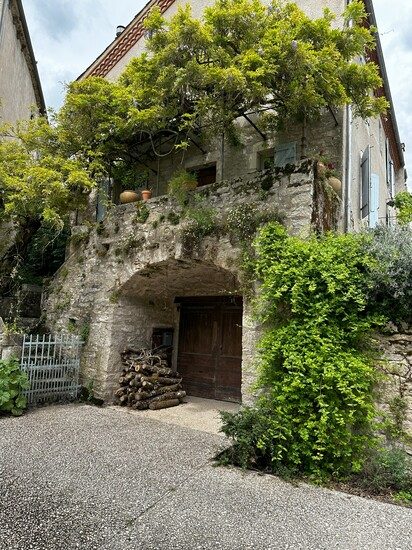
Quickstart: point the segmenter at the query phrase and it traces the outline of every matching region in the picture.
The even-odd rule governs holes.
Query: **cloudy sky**
[[[24,0],[23,2],[37,60],[47,105],[56,108],[60,107],[64,93],[64,84],[72,80],[84,71],[114,38],[116,26],[120,24],[127,25],[145,4],[144,0]],[[389,77],[402,141],[406,144],[407,151],[406,156],[408,171],[410,175],[409,187],[412,181],[412,95],[411,91],[412,71],[412,0],[374,0],[375,9]]]

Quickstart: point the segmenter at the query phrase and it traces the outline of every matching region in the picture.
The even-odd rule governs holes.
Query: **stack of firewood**
[[[175,406],[180,404],[186,395],[181,386],[182,379],[177,372],[168,367],[166,355],[162,353],[141,349],[137,350],[127,349],[121,355],[124,368],[119,379],[120,388],[114,393],[118,402],[121,406],[128,406],[140,410],[149,409],[156,410]]]

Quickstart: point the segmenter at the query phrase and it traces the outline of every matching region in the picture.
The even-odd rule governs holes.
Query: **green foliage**
[[[180,222],[180,216],[174,212],[172,211],[168,213],[166,217],[167,221],[173,225],[178,225]]]
[[[412,194],[406,191],[404,191],[397,194],[394,201],[395,202],[395,206],[398,210],[397,215],[397,219],[400,224],[404,225],[408,224],[412,222]]]
[[[218,228],[216,213],[215,209],[204,205],[202,199],[198,197],[195,197],[199,200],[195,200],[194,205],[186,209],[184,214],[187,221],[185,225],[182,229],[182,237],[183,245],[186,251],[190,251],[194,248],[199,245],[200,241],[205,237],[212,234]]]
[[[133,219],[134,223],[143,224],[146,222],[150,214],[150,212],[147,206],[143,203],[136,203],[136,208],[137,212]]]
[[[229,210],[226,219],[226,228],[231,236],[236,240],[244,244],[249,246],[253,240],[259,227],[263,224],[269,221],[279,221],[279,215],[276,211],[264,208],[260,205],[253,203],[244,203],[236,206]]]
[[[396,441],[403,440],[408,438],[404,428],[404,425],[407,415],[408,404],[403,396],[399,395],[389,401],[389,413],[383,423],[384,433],[389,441]]]
[[[393,226],[395,227],[378,227],[370,232],[363,240],[364,253],[375,260],[368,267],[368,277],[370,281],[370,286],[368,294],[368,306],[370,310],[375,311],[388,317],[394,321],[401,321],[412,322],[412,230],[407,227]]]
[[[256,460],[267,469],[276,472],[283,468],[319,478],[330,475],[344,475],[361,469],[367,448],[374,443],[373,429],[376,412],[373,401],[373,389],[378,377],[364,343],[368,330],[380,320],[366,313],[367,293],[369,285],[365,276],[371,261],[362,251],[362,241],[367,237],[352,235],[313,237],[306,240],[287,236],[285,228],[277,223],[270,223],[261,229],[255,242],[256,258],[254,262],[254,273],[261,283],[256,305],[257,318],[265,325],[265,333],[259,344],[260,386],[265,390],[258,400],[255,408],[241,412],[230,420],[230,415],[224,418],[223,431],[235,440],[233,450],[243,465],[253,464]]]
[[[28,379],[26,374],[21,371],[18,360],[14,358],[4,360],[0,360],[0,413],[10,413],[15,416],[18,416],[22,414],[27,405],[27,399],[22,395],[22,391],[28,387]]]
[[[84,343],[87,343],[89,338],[90,332],[90,322],[85,322],[81,325],[79,334],[81,338]]]
[[[1,198],[0,219],[11,220],[18,224],[33,219],[39,219],[42,224],[62,229],[69,213],[74,210],[85,208],[87,195],[95,185],[79,158],[67,155],[60,147],[58,130],[49,124],[45,118],[40,117],[29,121],[19,123],[15,129],[4,125],[0,130],[0,186]]]
[[[185,171],[187,170],[182,169],[177,171],[169,181],[168,190],[169,194],[177,200],[179,204],[183,206],[187,202],[188,192],[195,189],[197,186],[197,178],[195,174]]]
[[[312,20],[294,4],[274,0],[268,8],[258,0],[218,0],[215,5],[205,9],[202,20],[193,19],[189,5],[181,8],[168,22],[163,18],[158,7],[153,9],[144,24],[152,36],[148,41],[148,52],[132,60],[120,81],[135,99],[133,108],[129,110],[130,121],[138,128],[149,131],[173,127],[183,133],[201,127],[204,135],[212,138],[224,132],[235,142],[239,140],[234,123],[238,116],[270,104],[272,108],[260,120],[268,129],[281,127],[288,121],[298,122],[317,118],[327,105],[338,107],[350,103],[354,104],[356,113],[362,116],[373,116],[386,108],[386,101],[367,93],[381,84],[377,68],[373,63],[359,64],[353,60],[374,46],[373,30],[363,25],[366,15],[363,3],[359,1],[352,2],[344,12],[345,26],[341,29],[332,26],[334,17],[328,9],[321,18]],[[187,140],[182,136],[176,146],[186,145]]]
[[[361,474],[355,480],[356,484],[374,493],[381,493],[387,491],[398,492],[398,496],[397,500],[409,502],[409,496],[412,492],[412,460],[403,449],[395,447],[388,448],[378,448],[368,456]]]

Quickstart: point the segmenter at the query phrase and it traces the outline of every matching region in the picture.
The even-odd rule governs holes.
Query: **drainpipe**
[[[353,118],[352,105],[347,105],[346,110],[346,143],[345,147],[346,151],[345,166],[345,177],[343,194],[344,202],[344,231],[346,234],[349,230],[350,224],[350,196],[352,177],[352,124]],[[350,20],[349,24],[350,28],[354,23]],[[352,0],[347,0],[346,4],[349,5]]]
[[[346,234],[349,230],[350,224],[350,196],[352,177],[352,119],[353,121],[352,112],[352,106],[347,104],[346,111],[346,143],[345,150],[346,148],[345,171],[344,194],[344,231]]]

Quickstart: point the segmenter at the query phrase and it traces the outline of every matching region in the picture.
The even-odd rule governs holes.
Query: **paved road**
[[[0,418],[0,550],[89,550],[228,549],[324,550],[337,549],[412,550],[412,510],[304,485],[294,486],[272,477],[213,467],[211,457],[224,442],[221,436],[163,422],[115,408],[100,409],[84,405],[65,405],[37,409],[20,418]]]

